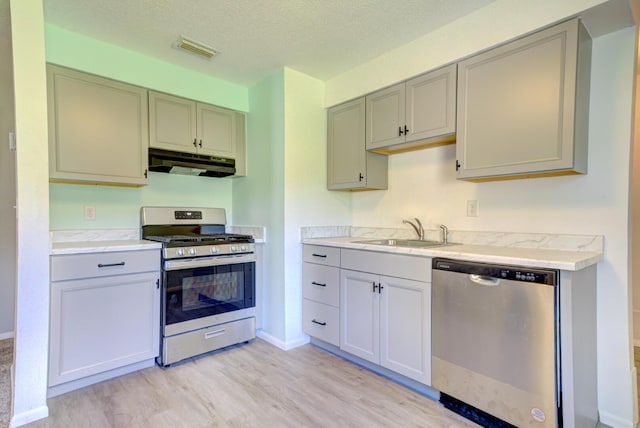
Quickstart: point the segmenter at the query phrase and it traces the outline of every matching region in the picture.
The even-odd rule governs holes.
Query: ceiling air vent
[[[174,45],[174,47],[185,51],[192,54],[205,58],[209,60],[214,57],[218,53],[214,49],[202,43],[192,40],[181,35]]]

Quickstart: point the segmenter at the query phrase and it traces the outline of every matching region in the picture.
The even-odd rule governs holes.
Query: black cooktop
[[[163,243],[165,247],[185,246],[204,245],[211,245],[231,243],[253,243],[255,239],[250,235],[224,233],[223,234],[203,235],[172,235],[150,236],[145,236],[144,239],[146,239]]]

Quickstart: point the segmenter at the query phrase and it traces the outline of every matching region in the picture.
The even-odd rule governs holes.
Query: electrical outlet
[[[87,205],[85,206],[84,207],[84,220],[93,221],[96,219],[96,207],[91,205]]]
[[[477,217],[478,213],[479,205],[477,200],[467,200],[467,216],[470,217]]]

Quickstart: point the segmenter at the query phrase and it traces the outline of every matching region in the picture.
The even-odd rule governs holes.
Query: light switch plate
[[[478,211],[479,205],[477,200],[467,200],[467,216],[470,217],[477,217],[478,215]]]
[[[96,207],[92,205],[87,205],[85,206],[84,207],[84,220],[93,221],[96,219]]]

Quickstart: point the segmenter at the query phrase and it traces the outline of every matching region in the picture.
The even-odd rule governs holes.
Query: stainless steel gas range
[[[143,207],[141,211],[142,235],[143,239],[162,242],[162,276],[161,343],[160,356],[157,361],[160,366],[168,366],[181,360],[225,347],[255,339],[255,244],[252,236],[225,233],[226,218],[225,209],[214,208]]]

